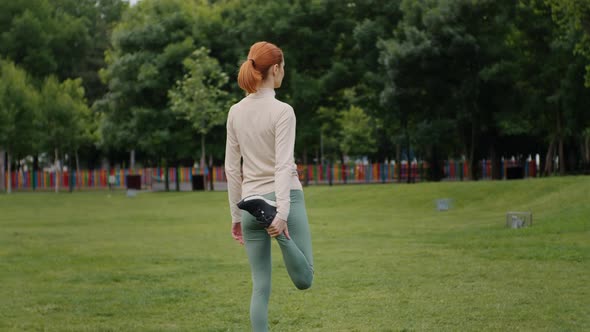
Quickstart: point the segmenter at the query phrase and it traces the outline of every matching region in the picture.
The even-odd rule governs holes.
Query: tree
[[[10,193],[12,188],[11,179],[12,156],[18,156],[23,157],[30,153],[38,140],[39,116],[37,112],[38,102],[38,93],[31,84],[25,71],[19,68],[9,61],[4,60],[0,60],[0,153],[3,157],[6,150],[8,167],[8,175],[7,192]],[[2,173],[2,185],[4,186],[4,177]],[[4,172],[4,165],[3,161],[1,167]]]
[[[63,80],[70,78],[81,78],[87,100],[90,106],[106,92],[106,86],[101,82],[98,71],[105,66],[105,51],[111,46],[110,37],[115,24],[120,20],[124,12],[129,6],[129,2],[124,0],[51,0],[55,12],[61,12],[72,17],[74,21],[60,28],[58,38],[59,42],[58,51],[58,79]],[[76,33],[81,36],[75,37]]]
[[[247,2],[239,1],[226,1],[220,8],[223,21],[221,31],[228,37],[212,39],[212,53],[228,65],[226,72],[235,72],[235,64],[245,60],[248,48],[254,41],[265,40],[275,43],[284,50],[286,77],[277,96],[292,105],[299,119],[306,119],[298,122],[297,131],[296,154],[301,156],[305,165],[309,155],[315,150],[317,155],[324,137],[320,124],[315,117],[321,107],[337,109],[348,109],[351,105],[341,100],[343,91],[356,85],[362,78],[366,68],[358,65],[356,57],[364,51],[357,49],[355,40],[350,38],[357,24],[356,18],[383,10],[383,23],[393,18],[387,16],[396,2],[375,0],[359,2],[333,1],[301,1],[283,2],[256,0]],[[260,22],[266,22],[264,29],[260,29]]]
[[[176,118],[169,108],[168,90],[183,76],[183,60],[193,52],[195,48],[204,38],[198,24],[205,21],[208,10],[208,6],[197,6],[194,1],[173,0],[167,1],[145,0],[129,9],[115,29],[112,36],[112,48],[106,54],[107,67],[101,72],[101,77],[108,86],[109,91],[94,107],[103,114],[101,128],[104,149],[117,149],[130,151],[133,157],[136,148],[151,159],[177,159],[181,145],[177,144],[178,134],[184,132],[183,127],[185,123]]]
[[[518,3],[515,23],[516,29],[510,37],[509,47],[516,53],[514,74],[515,86],[521,96],[522,111],[520,115],[531,125],[523,131],[542,143],[546,147],[544,174],[552,174],[555,157],[559,155],[559,172],[564,175],[567,170],[573,170],[580,164],[575,160],[581,157],[581,152],[574,152],[584,145],[583,131],[590,123],[587,114],[584,110],[589,100],[583,77],[586,59],[575,51],[579,36],[578,32],[555,23],[556,7],[552,7],[549,1],[527,1],[523,0]],[[518,123],[515,119],[508,119],[507,124]],[[510,128],[514,126],[504,126]]]
[[[88,126],[87,121],[89,115],[89,111],[84,98],[84,91],[80,79],[74,80],[67,80],[61,83],[54,76],[50,76],[45,81],[41,91],[44,134],[44,144],[46,151],[54,151],[54,165],[56,172],[55,191],[59,192],[59,179],[62,166],[60,163],[60,153],[72,152],[77,153],[77,150],[84,138],[83,134]]]
[[[17,64],[21,66],[37,79],[41,79],[49,74],[57,74],[61,77],[71,77],[79,63],[83,61],[90,39],[90,35],[82,17],[75,17],[62,10],[57,10],[54,4],[46,0],[17,0],[0,3],[0,12],[5,14],[0,16],[0,31],[4,31],[0,37],[0,53],[12,60]]]
[[[178,81],[174,87],[169,91],[170,105],[171,110],[178,118],[188,121],[192,127],[201,137],[201,157],[200,159],[201,169],[204,169],[206,157],[205,144],[205,140],[206,136],[214,127],[224,123],[226,118],[228,108],[227,92],[222,89],[228,83],[228,77],[222,70],[217,60],[209,56],[209,50],[202,48],[198,48],[191,56],[186,58],[183,63],[187,72],[182,81]]]
[[[362,108],[374,119],[378,119],[382,126],[374,128],[378,146],[377,157],[379,161],[395,157],[399,159],[399,138],[400,128],[396,110],[391,108],[393,106],[381,103],[381,93],[385,88],[385,84],[388,80],[379,61],[381,49],[377,46],[384,40],[388,40],[392,38],[396,27],[402,18],[402,12],[400,6],[401,0],[392,1],[374,0],[356,2],[355,19],[356,23],[352,34],[355,44],[351,50],[355,53],[342,55],[344,58],[355,58],[353,66],[357,72],[358,82],[354,83],[354,88],[356,95],[352,103]]]
[[[51,39],[56,29],[57,23],[51,16],[51,5],[45,0],[37,0],[29,1],[22,0],[18,1],[0,1],[0,31],[4,31],[1,33],[0,52],[4,57],[8,58],[29,72],[37,78],[42,77],[56,71],[57,67],[57,61],[51,43]]]
[[[90,108],[88,107],[84,89],[80,78],[75,80],[67,80],[61,83],[61,87],[67,103],[63,107],[67,109],[70,114],[70,127],[66,129],[71,133],[69,144],[67,144],[66,149],[70,155],[70,161],[73,154],[75,160],[76,172],[80,172],[79,150],[83,147],[92,146],[98,142],[98,131],[96,114],[91,113]],[[72,183],[72,177],[69,182]]]
[[[373,136],[373,127],[371,124],[371,118],[360,108],[352,105],[349,109],[343,112],[339,120],[342,130],[342,139],[340,142],[340,148],[345,155],[349,155],[360,156],[372,153],[376,150],[376,142]]]
[[[502,71],[497,70],[506,59],[504,41],[510,29],[511,5],[509,1],[467,1],[449,1],[426,2],[402,1],[401,8],[404,15],[393,37],[380,43],[381,61],[387,75],[386,85],[381,96],[383,104],[396,112],[403,132],[406,151],[410,151],[410,143],[417,140],[411,137],[418,125],[438,131],[433,137],[440,137],[452,130],[456,138],[450,140],[464,143],[452,151],[442,151],[449,156],[464,154],[471,163],[471,170],[477,170],[476,161],[483,156],[481,137],[486,134],[494,135],[494,114],[501,108],[489,98],[487,91],[495,87]],[[439,149],[448,146],[434,140],[426,154],[430,155],[431,165],[438,165]],[[472,177],[477,178],[477,173],[471,172]]]
[[[25,69],[37,80],[42,81],[47,75],[56,75],[59,80],[82,78],[84,88],[91,104],[104,93],[104,87],[100,81],[98,71],[104,64],[104,53],[109,45],[110,32],[115,22],[119,20],[123,11],[130,5],[125,0],[13,0],[0,2],[0,38],[0,53]]]
[[[546,0],[545,2],[551,7],[553,20],[558,24],[563,33],[571,36],[575,39],[575,43],[574,53],[585,56],[587,60],[585,68],[586,72],[585,81],[586,87],[590,87],[590,64],[587,63],[590,61],[590,2],[586,0]]]
[[[342,160],[343,158],[341,153],[340,142],[342,138],[342,130],[340,118],[341,118],[341,111],[331,107],[322,107],[324,106],[318,108],[315,118],[320,124],[321,142],[321,154],[319,157],[319,162],[322,163],[326,158],[329,162],[333,162],[336,160]]]
[[[380,101],[383,108],[388,111],[381,117],[386,125],[390,127],[397,125],[400,131],[398,142],[406,152],[406,159],[410,161],[411,124],[418,121],[418,116],[429,111],[431,115],[440,118],[444,113],[444,103],[439,99],[439,104],[435,105],[430,101],[445,94],[442,82],[445,77],[439,74],[436,62],[428,61],[436,56],[438,51],[435,44],[421,19],[429,9],[426,3],[415,3],[408,1],[404,1],[401,8],[404,15],[391,38],[382,40],[377,45],[380,50],[379,62],[384,74],[384,86],[380,95]],[[428,91],[427,87],[437,86],[439,89]],[[398,153],[397,160],[404,158]],[[430,164],[437,164],[436,159]]]
[[[564,115],[566,131],[575,142],[571,142],[581,147],[580,151],[585,151],[587,147],[587,133],[590,129],[590,120],[584,111],[588,102],[588,89],[580,89],[578,74],[580,70],[579,66],[585,67],[585,87],[590,89],[590,2],[586,0],[545,0],[550,7],[553,20],[557,26],[558,40],[566,52],[571,52],[573,56],[573,61],[569,61],[568,79],[562,79],[563,84],[560,93]],[[560,168],[566,164],[563,154],[562,140],[560,146]],[[586,153],[582,153],[581,158],[587,166],[589,161]],[[576,167],[575,158],[567,158],[571,167]],[[570,152],[570,156],[575,155]],[[563,168],[559,171],[564,172]]]

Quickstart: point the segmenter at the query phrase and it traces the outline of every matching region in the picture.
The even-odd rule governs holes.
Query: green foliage
[[[320,107],[333,107],[346,110],[350,105],[340,99],[343,90],[348,89],[361,81],[367,68],[362,65],[357,65],[357,59],[364,55],[364,51],[356,47],[356,40],[351,38],[358,20],[381,14],[379,21],[388,23],[392,17],[387,15],[396,10],[395,2],[365,1],[359,3],[332,1],[302,1],[286,2],[264,1],[228,1],[220,6],[223,26],[221,30],[227,37],[213,39],[212,54],[220,54],[220,59],[229,59],[224,70],[229,73],[237,72],[236,64],[244,61],[249,46],[255,41],[264,40],[276,43],[284,50],[286,65],[286,77],[277,96],[293,106],[298,118],[296,147],[298,152],[309,151],[319,148],[321,132],[319,121],[315,121],[314,117]],[[370,45],[379,35],[371,31],[359,36],[363,43]],[[370,63],[371,56],[367,54],[366,63]],[[264,28],[260,27],[260,22],[265,22]],[[376,70],[375,65],[370,70]],[[235,93],[237,99],[240,93]]]
[[[340,117],[340,113],[335,108],[325,107],[320,107],[317,111],[315,118],[320,122],[320,130],[324,153],[324,157],[332,161],[340,159],[340,141],[342,136]]]
[[[34,148],[38,146],[38,141],[40,137],[38,134],[39,124],[39,117],[38,108],[40,104],[38,93],[31,83],[25,71],[18,67],[10,61],[0,60],[0,147],[5,148],[11,155],[23,157],[33,152]]]
[[[339,122],[342,129],[342,138],[340,141],[340,148],[343,153],[347,155],[351,155],[355,156],[364,155],[372,153],[376,150],[376,142],[373,133],[373,126],[371,122],[371,118],[360,108],[352,105],[348,110],[342,112]]]
[[[201,156],[203,164],[205,156],[205,136],[215,127],[224,124],[229,107],[228,94],[223,88],[228,83],[228,76],[223,72],[217,60],[209,56],[209,50],[205,48],[199,48],[183,61],[186,72],[182,81],[177,81],[176,85],[168,93],[170,101],[170,109],[177,118],[188,122],[194,130],[202,137]],[[184,135],[192,136],[189,131]],[[195,154],[188,153],[187,158]]]
[[[58,34],[58,23],[55,18],[51,17],[51,7],[47,0],[40,0],[24,1],[1,1],[0,6],[0,28],[1,33],[0,53],[22,67],[36,77],[43,77],[57,70],[57,62],[54,45],[52,43],[52,37]]]
[[[111,46],[110,40],[113,27],[121,18],[123,13],[129,6],[128,2],[124,0],[52,0],[51,2],[55,7],[55,11],[62,11],[71,16],[76,18],[75,24],[70,24],[66,29],[62,28],[61,34],[87,34],[88,38],[76,40],[72,36],[62,41],[60,57],[62,61],[61,66],[68,69],[63,75],[58,73],[60,79],[81,77],[88,103],[92,104],[106,93],[106,88],[100,80],[98,71],[105,66],[105,51]],[[69,56],[62,52],[71,52]]]
[[[107,67],[101,74],[111,91],[96,106],[99,111],[103,112],[102,135],[106,147],[131,149],[140,148],[150,156],[172,157],[178,154],[175,149],[180,145],[175,142],[177,134],[184,133],[181,122],[177,120],[169,108],[168,90],[183,76],[183,60],[192,53],[201,35],[195,24],[207,10],[197,6],[193,3],[179,0],[169,1],[146,0],[139,3],[124,15],[114,32],[112,38],[113,48],[107,55]]]
[[[551,6],[553,19],[559,26],[562,31],[563,38],[573,38],[575,41],[574,54],[583,55],[586,59],[586,87],[590,87],[590,55],[590,2],[587,0],[546,0],[545,2]]]
[[[187,72],[182,81],[178,81],[175,87],[169,91],[170,106],[173,113],[192,124],[193,128],[201,135],[205,135],[214,127],[223,124],[225,121],[228,108],[227,92],[222,88],[228,83],[228,76],[223,72],[217,60],[209,56],[209,50],[201,48],[193,52],[193,54],[185,59],[183,63]]]
[[[119,0],[100,1],[92,0],[75,1],[71,0],[15,0],[0,2],[0,32],[0,54],[10,59],[21,66],[35,78],[40,80],[49,75],[56,75],[61,81],[70,78],[83,77],[93,89],[99,89],[94,85],[97,77],[97,71],[102,63],[101,58],[108,45],[105,41],[107,40],[108,25],[118,18],[122,10],[127,6],[126,2]]]
[[[563,20],[560,12],[567,8],[550,1],[520,1],[515,22],[518,30],[510,35],[510,46],[515,52],[515,63],[517,67],[515,78],[516,82],[515,86],[522,95],[523,110],[519,114],[521,119],[530,119],[531,127],[528,133],[535,132],[546,141],[580,139],[580,133],[587,125],[590,118],[583,111],[584,106],[588,101],[587,89],[585,89],[583,76],[587,59],[575,53],[575,49],[581,35],[571,20]],[[518,119],[514,119],[509,122],[516,123]],[[574,20],[574,15],[568,17]]]
[[[44,146],[46,150],[52,152],[56,149],[63,152],[76,152],[80,145],[86,141],[92,139],[91,118],[90,112],[85,100],[84,90],[80,79],[72,80],[66,80],[60,84],[56,77],[51,76],[45,80],[41,92],[41,110],[43,115],[42,120],[44,131]]]

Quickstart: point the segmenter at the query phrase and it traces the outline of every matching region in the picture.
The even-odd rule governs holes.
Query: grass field
[[[277,245],[273,245],[273,288],[269,313],[272,331],[590,331],[590,177],[566,177],[515,181],[321,187],[305,188],[314,247],[316,278],[311,290],[298,292],[288,279]],[[0,195],[0,331],[249,331],[250,272],[245,252],[231,237],[226,193],[142,193],[131,199],[121,193],[96,192],[71,194],[26,194]],[[505,212],[514,210],[533,211],[534,226],[523,229],[504,228]],[[436,212],[434,199],[451,197],[455,204],[449,212]]]

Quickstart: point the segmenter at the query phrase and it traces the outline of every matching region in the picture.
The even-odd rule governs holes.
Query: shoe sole
[[[254,196],[249,196],[243,199],[242,201],[244,202],[248,202],[248,201],[257,199],[265,201],[268,204],[274,207],[276,207],[276,202],[274,201],[269,200],[262,196],[256,195],[252,195]]]
[[[261,220],[256,217],[257,222],[266,228],[270,225],[272,221],[275,217],[277,212],[276,209],[276,202],[267,199],[262,196],[258,195],[255,195],[246,197],[237,204],[239,208],[255,216],[256,214],[250,211],[251,206],[248,206],[251,201],[261,201],[275,209],[272,212],[272,214],[268,214],[269,219],[263,218],[265,219]],[[260,202],[256,202],[258,203],[253,204],[260,204]]]

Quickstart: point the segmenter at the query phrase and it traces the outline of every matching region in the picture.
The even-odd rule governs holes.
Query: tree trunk
[[[0,191],[6,191],[5,176],[5,152],[3,148],[0,148]]]
[[[79,189],[80,187],[80,181],[78,181],[80,178],[80,167],[78,150],[76,149],[75,153],[76,171],[76,178],[75,176],[76,182],[76,188]],[[110,176],[110,173],[109,174]]]
[[[407,163],[407,183],[411,183],[412,181],[411,161],[410,156],[410,147],[411,149],[410,142],[410,136],[409,134],[407,121],[404,122],[405,143],[406,147]]]
[[[213,173],[213,159],[211,155],[210,154],[209,161],[209,178],[210,190],[212,191],[214,190]]]
[[[324,152],[323,135],[321,131],[320,132],[320,157],[319,161],[322,166],[324,163]]]
[[[60,167],[58,157],[58,150],[56,147],[55,152],[55,158],[54,163],[56,171],[55,174],[55,192],[57,193],[59,192],[59,188],[60,180],[59,182],[60,172]]]
[[[319,149],[316,146],[315,155],[315,160],[314,164],[321,164],[320,159]]]
[[[304,147],[303,151],[303,155],[304,173],[305,171],[304,178],[304,186],[308,186],[309,182],[309,180],[308,173],[309,175],[308,166],[307,149],[308,148]]]
[[[576,153],[576,149],[572,148],[576,145],[574,139],[570,140],[570,148],[565,150],[568,157],[568,160],[567,165],[569,165],[569,169],[570,173],[572,172],[576,172],[580,170],[580,165],[578,157],[578,154]]]
[[[566,163],[563,146],[563,135],[561,113],[561,109],[559,104],[558,103],[557,115],[557,119],[556,123],[557,127],[558,142],[559,166],[560,175],[564,175],[565,173],[565,163]]]
[[[180,192],[180,186],[179,167],[177,162],[175,165],[175,175],[176,175],[175,179],[176,191],[179,192]]]
[[[37,153],[36,153],[33,159],[33,179],[32,188],[34,192],[37,188],[37,173],[39,169],[39,158]]]
[[[328,178],[329,186],[332,186],[333,184],[333,165],[331,161],[329,160],[327,164],[328,170]]]
[[[479,94],[479,87],[476,79],[475,90],[474,95],[475,99],[471,101],[473,108],[474,112],[472,116],[471,127],[471,141],[469,153],[469,163],[468,165],[469,179],[474,180],[478,180],[478,170],[476,157],[475,152],[476,154],[477,139],[479,132],[478,128],[479,128],[480,113],[479,106],[477,102],[477,97]]]
[[[561,136],[559,139],[559,167],[560,175],[565,175],[566,167],[565,168],[566,161],[564,151],[563,139]]]
[[[588,135],[585,139],[585,168],[588,168],[590,165],[590,135]]]
[[[496,151],[496,146],[493,142],[492,145],[490,149],[491,169],[491,179],[496,180],[500,179],[501,175],[500,169],[501,167],[500,158],[498,158],[498,155]]]
[[[204,190],[208,190],[207,187],[207,181],[205,169],[206,164],[205,143],[205,134],[201,135],[201,155],[200,166],[203,173],[203,186]]]
[[[342,153],[341,152],[340,156],[342,172],[342,177],[344,185],[345,184],[347,184],[347,168],[345,162],[344,154]]]
[[[394,176],[397,175],[398,183],[401,183],[401,169],[402,165],[401,160],[401,144],[396,144],[396,160],[398,172],[397,174],[394,174]],[[395,169],[394,170],[395,172]]]
[[[472,126],[471,141],[468,160],[468,170],[469,174],[468,178],[472,180],[477,180],[477,173],[476,175],[477,167],[477,162],[475,156],[476,137],[477,133],[476,124],[476,120],[472,121]]]
[[[430,160],[429,158],[430,167],[429,171],[430,173],[429,180],[432,181],[436,181],[436,182],[440,181],[442,177],[441,174],[441,169],[438,158],[438,154],[436,145],[432,145],[430,148]]]
[[[12,163],[10,151],[7,151],[7,160],[8,170],[7,189],[7,193],[11,194],[10,193],[12,192],[12,167],[11,163]]]
[[[133,148],[130,152],[130,159],[129,168],[130,174],[135,174],[135,151]]]
[[[169,169],[168,162],[165,158],[164,162],[165,164],[164,169],[165,175],[164,173],[165,179],[165,191],[168,192],[169,192]]]
[[[74,171],[73,162],[74,164],[75,160],[72,160],[72,156],[70,155],[69,154],[67,159],[68,175],[68,189],[70,193],[72,193],[74,189],[74,185],[73,176],[75,172]]]
[[[544,165],[543,161],[544,159],[542,154],[538,153],[536,154],[535,155],[535,163],[538,160],[538,164],[536,164],[536,176],[534,177],[542,177],[543,175],[543,170],[545,165]],[[537,158],[538,155],[538,159]]]
[[[551,174],[553,170],[553,153],[555,146],[555,139],[552,139],[551,141],[547,152],[545,165],[544,176],[547,176]]]

